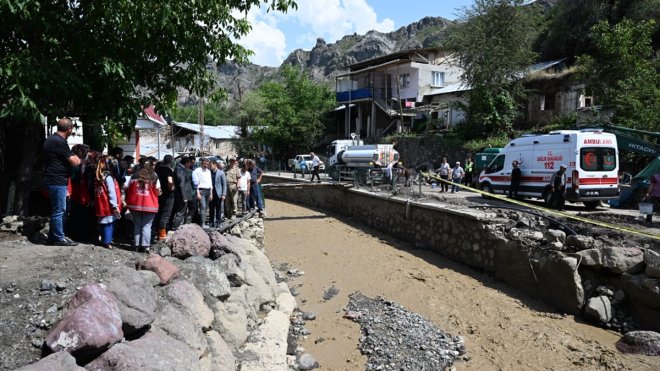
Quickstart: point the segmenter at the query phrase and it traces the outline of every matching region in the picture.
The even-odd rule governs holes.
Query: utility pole
[[[204,97],[200,97],[198,105],[198,123],[200,127],[200,155],[204,156],[205,147],[204,124]]]

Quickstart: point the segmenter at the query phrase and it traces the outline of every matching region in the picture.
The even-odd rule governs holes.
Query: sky
[[[471,5],[473,0],[330,0],[297,0],[298,9],[285,13],[267,12],[265,7],[251,10],[247,15],[252,25],[252,31],[238,42],[255,53],[250,60],[254,63],[266,66],[279,66],[292,51],[299,48],[310,50],[316,43],[317,38],[322,38],[328,43],[333,43],[345,35],[356,33],[363,34],[371,30],[389,32],[419,20],[426,16],[439,16],[449,19],[456,19],[461,8]]]

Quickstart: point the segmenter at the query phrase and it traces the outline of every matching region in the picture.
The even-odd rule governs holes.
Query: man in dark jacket
[[[175,194],[174,201],[174,209],[175,213],[172,225],[172,230],[175,230],[183,224],[187,214],[188,208],[188,204],[192,199],[193,190],[191,177],[189,175],[189,170],[191,166],[190,159],[184,156],[176,166],[174,173],[175,178],[174,193]]]
[[[550,199],[550,207],[554,207],[558,209],[556,210],[562,211],[564,207],[565,203],[566,183],[566,176],[565,172],[567,167],[562,164],[557,172],[553,174],[550,183],[550,191],[552,195]]]
[[[509,198],[517,198],[521,180],[521,170],[518,166],[518,161],[514,160],[512,163],[512,168],[510,184],[508,195]]]
[[[174,191],[175,187],[174,178],[174,172],[171,167],[174,158],[170,155],[166,155],[156,168],[156,173],[158,176],[161,186],[162,193],[159,197],[159,209],[154,223],[157,233],[157,235],[160,240],[164,240],[167,236],[167,228],[174,205],[175,196]]]
[[[216,162],[215,160],[211,162],[212,166],[213,192],[215,193],[210,205],[210,221],[212,225],[216,227],[225,220],[224,205],[227,194],[227,179],[224,170],[224,163],[220,161]]]

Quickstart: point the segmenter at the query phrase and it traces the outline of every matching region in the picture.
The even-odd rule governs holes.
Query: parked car
[[[298,155],[290,162],[293,171],[300,172],[304,171],[305,172],[310,172],[312,168],[312,155]],[[320,172],[325,170],[325,164],[321,161],[319,168]]]

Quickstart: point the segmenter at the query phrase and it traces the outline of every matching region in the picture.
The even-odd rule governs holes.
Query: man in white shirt
[[[318,183],[321,183],[320,177],[319,173],[320,161],[319,157],[313,152],[310,153],[310,154],[312,158],[312,176],[310,180],[310,182],[314,182],[314,177],[316,176],[318,180]]]
[[[202,158],[200,167],[195,169],[192,175],[193,185],[196,190],[196,195],[199,202],[200,226],[204,228],[206,220],[209,203],[213,198],[213,183],[211,170],[208,169],[209,160],[206,158]]]
[[[452,182],[454,183],[452,186],[452,193],[457,193],[459,190],[459,184],[461,184],[463,179],[465,175],[465,171],[464,170],[461,166],[460,162],[456,162],[455,166],[452,170]]]
[[[445,180],[449,180],[450,165],[448,164],[447,159],[448,158],[443,158],[440,166],[437,171],[441,178],[441,179]],[[448,187],[448,183],[446,182],[440,182],[443,184],[440,184],[441,192],[446,192],[449,190]]]

